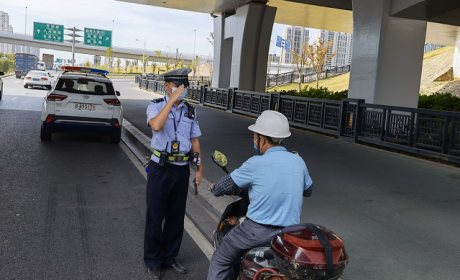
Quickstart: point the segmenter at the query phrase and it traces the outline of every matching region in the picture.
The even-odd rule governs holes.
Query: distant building
[[[15,48],[15,53],[26,53],[36,55],[38,57],[40,57],[40,48],[31,47],[27,46],[22,46],[16,45]]]
[[[316,34],[316,38],[317,42],[320,39],[327,42],[332,44],[331,48],[329,49],[328,56],[333,53],[338,52],[333,58],[326,63],[326,66],[339,66],[350,65],[351,63],[352,56],[353,38],[352,34],[323,30]]]
[[[444,45],[431,44],[427,43],[426,43],[424,47],[424,51],[425,53],[428,52],[439,49],[445,47]]]
[[[305,28],[293,26],[286,28],[283,31],[283,37],[284,41],[290,40],[290,46],[291,50],[294,50],[298,52],[300,51],[301,44],[305,42],[308,42],[309,38],[309,30]],[[293,63],[291,51],[286,51],[284,47],[282,48],[281,59],[281,63],[285,64],[289,64]]]
[[[2,11],[0,11],[0,31],[13,33],[13,28],[9,23],[9,14]],[[10,44],[0,43],[0,53],[10,54],[14,53],[14,45]]]
[[[280,62],[280,56],[278,56],[275,54],[269,54],[269,57],[268,58],[271,63],[276,63]]]

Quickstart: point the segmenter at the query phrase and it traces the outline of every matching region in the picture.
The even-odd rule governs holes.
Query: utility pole
[[[65,28],[65,29],[73,32],[70,34],[66,34],[64,35],[69,36],[73,38],[70,40],[66,40],[64,41],[72,42],[72,66],[74,66],[75,62],[75,42],[80,43],[82,42],[75,39],[77,37],[84,37],[81,35],[76,34],[76,32],[80,32],[84,30],[80,30],[74,27],[71,28]]]

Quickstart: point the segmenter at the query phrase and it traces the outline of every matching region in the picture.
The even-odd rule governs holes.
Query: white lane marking
[[[187,232],[209,260],[210,260],[213,254],[214,250],[214,249],[209,242],[187,216],[185,216],[184,223],[184,227]]]
[[[193,223],[186,215],[184,221],[184,228],[198,246],[209,260],[210,260],[214,250],[213,246],[209,242]],[[147,174],[145,170],[139,161],[129,148],[122,142],[120,142],[120,145],[123,150],[146,180],[147,180]]]
[[[12,98],[12,100],[14,100],[18,98],[19,97],[16,97]]]

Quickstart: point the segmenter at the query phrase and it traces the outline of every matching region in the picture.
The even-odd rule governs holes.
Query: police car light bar
[[[87,67],[79,67],[63,66],[62,69],[67,72],[73,72],[90,73],[102,75],[108,75],[109,73],[109,71],[97,69],[95,69]]]

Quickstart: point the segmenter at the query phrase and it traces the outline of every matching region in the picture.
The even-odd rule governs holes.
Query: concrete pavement
[[[315,185],[313,196],[304,200],[301,222],[313,222],[329,228],[343,238],[347,252],[350,256],[350,263],[345,271],[343,279],[457,279],[460,269],[455,262],[460,256],[460,225],[458,213],[460,213],[460,169],[347,142],[340,141],[336,139],[292,128],[292,136],[285,141],[285,146],[290,150],[298,151],[307,164]],[[248,158],[254,155],[251,132],[246,128],[254,122],[253,118],[233,114],[197,105],[199,123],[203,134],[200,140],[202,148],[204,167],[204,177],[213,183],[225,174],[211,162],[210,155],[214,149],[222,150],[229,158],[229,171],[237,168]],[[114,85],[120,90],[126,118],[151,138],[151,132],[146,125],[145,112],[149,100],[159,96],[139,89],[133,82],[117,81]]]

